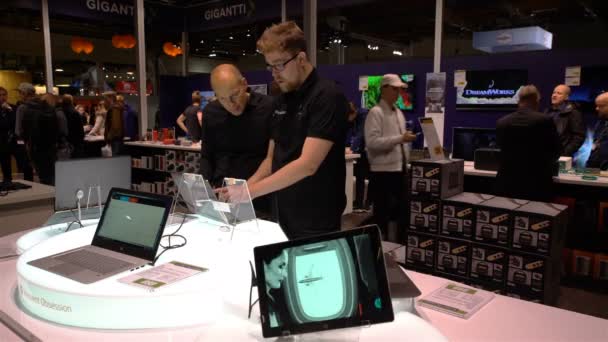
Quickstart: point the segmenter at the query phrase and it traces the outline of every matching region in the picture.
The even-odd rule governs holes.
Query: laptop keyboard
[[[102,274],[106,274],[119,269],[130,267],[133,264],[86,250],[80,250],[55,257],[55,259],[69,264],[76,265],[89,270]]]

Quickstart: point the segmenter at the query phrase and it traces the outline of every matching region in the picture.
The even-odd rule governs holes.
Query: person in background
[[[27,152],[25,141],[22,136],[23,132],[22,125],[26,107],[22,108],[23,104],[34,98],[35,98],[35,89],[32,84],[24,82],[20,84],[18,88],[20,99],[20,103],[17,107],[15,121],[15,130],[14,128],[15,135],[12,152],[16,160],[19,171],[23,173],[24,180],[33,181],[33,170],[30,159]]]
[[[569,86],[560,83],[553,91],[551,98],[551,106],[546,110],[546,114],[550,116],[553,120],[557,130],[560,139],[561,147],[560,155],[571,157],[577,152],[584,142],[586,129],[582,114],[568,100],[571,91]]]
[[[213,69],[210,79],[212,88],[216,95],[217,100],[210,102],[205,108],[205,117],[200,135],[203,142],[201,146],[201,174],[215,186],[221,186],[224,178],[229,177],[241,179],[248,179],[253,176],[261,162],[265,159],[270,138],[272,106],[273,102],[272,97],[249,91],[246,81],[239,70],[232,64],[222,64]],[[269,217],[272,211],[271,200],[269,196],[263,196],[253,200],[253,204],[258,214],[264,217]]]
[[[25,142],[27,150],[40,180],[41,184],[54,185],[54,164],[57,157],[57,144],[60,138],[61,134],[68,134],[61,128],[57,106],[57,100],[55,95],[50,94],[46,94],[39,98],[34,96],[27,99],[20,108],[23,112],[21,130],[21,135]]]
[[[369,175],[369,162],[365,150],[364,125],[368,110],[362,109],[358,110],[353,102],[349,102],[350,111],[348,115],[348,120],[349,124],[346,143],[347,147],[347,153],[359,154],[361,156],[356,161],[354,168],[354,175],[356,180],[355,187],[355,193],[356,193],[354,206],[355,210],[364,211],[368,208],[368,202],[365,197],[365,182]],[[368,189],[368,197],[370,193]]]
[[[346,169],[344,153],[346,134],[348,103],[343,93],[336,87],[335,82],[322,79],[309,59],[303,31],[292,20],[268,27],[257,43],[257,48],[264,56],[267,66],[283,94],[277,97],[272,115],[273,128],[266,158],[249,181],[249,189],[253,198],[272,193],[276,194],[279,224],[289,239],[316,235],[340,230],[342,214],[346,205],[345,187]]]
[[[596,110],[598,114],[598,121],[594,129],[593,142],[591,153],[587,162],[586,167],[591,168],[598,168],[602,170],[608,170],[608,91],[598,95],[595,101],[596,105]]]
[[[123,125],[124,129],[125,137],[129,137],[131,141],[136,141],[138,138],[138,119],[137,114],[129,104],[125,100],[124,95],[118,95],[116,97],[118,105],[123,107]]]
[[[496,179],[498,194],[506,197],[539,201],[551,201],[553,194],[553,176],[558,167],[556,163],[559,158],[561,146],[553,118],[538,112],[540,97],[540,93],[534,85],[527,85],[520,90],[519,95],[518,110],[499,119],[496,126],[497,132],[497,142],[501,149],[499,156],[499,166]]]
[[[73,95],[65,94],[62,101],[63,109],[67,123],[67,127],[68,133],[67,138],[67,142],[71,145],[72,149],[70,157],[73,158],[81,158],[84,154],[84,131],[82,117],[81,115],[73,105]],[[81,105],[80,108],[84,108]]]
[[[108,111],[106,116],[104,138],[107,144],[111,146],[113,156],[122,154],[124,142],[124,129],[123,122],[124,124],[123,116],[124,106],[117,101],[116,92],[112,91],[107,91],[102,94],[106,102]]]
[[[95,107],[95,117],[94,124],[90,131],[87,135],[94,136],[104,136],[105,130],[105,122],[107,114],[107,109],[105,101],[101,100]]]
[[[44,95],[44,101],[50,104],[55,103],[55,110],[58,122],[58,129],[57,152],[57,160],[66,160],[70,158],[73,149],[71,145],[68,140],[69,131],[67,117],[64,111],[63,106],[63,98],[59,96],[52,94],[48,93]]]
[[[12,106],[7,102],[8,96],[8,92],[4,87],[0,87],[0,166],[2,170],[3,179],[2,180],[3,183],[8,183],[12,182],[11,152],[14,141],[15,116],[15,112]]]
[[[81,121],[83,126],[89,126],[93,120],[91,119],[91,115],[87,112],[84,106],[80,104],[79,104],[75,106],[75,110],[79,113]],[[90,126],[89,129],[90,131]]]
[[[373,211],[373,220],[380,228],[385,238],[392,240],[400,241],[399,233],[405,230],[407,211],[402,208],[407,208],[407,154],[405,144],[415,141],[416,135],[406,130],[405,116],[396,105],[400,93],[400,89],[407,88],[407,84],[403,82],[397,74],[387,74],[382,77],[380,101],[369,112],[366,118],[364,128],[367,151],[371,172],[371,179],[370,186],[374,188],[372,193],[374,206]],[[388,223],[392,220],[396,220],[398,229],[394,234],[388,230]]]
[[[202,119],[203,113],[200,107],[201,100],[202,98],[199,91],[194,91],[191,96],[192,100],[192,104],[185,109],[183,113],[181,113],[177,120],[177,124],[187,135],[191,137],[192,141],[196,143],[201,140],[201,129]]]

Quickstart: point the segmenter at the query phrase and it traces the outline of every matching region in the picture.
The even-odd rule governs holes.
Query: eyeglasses
[[[266,68],[267,70],[272,72],[273,71],[281,72],[285,69],[287,64],[296,58],[299,54],[299,52],[292,57],[286,61],[282,63],[279,63],[274,65],[266,64]]]

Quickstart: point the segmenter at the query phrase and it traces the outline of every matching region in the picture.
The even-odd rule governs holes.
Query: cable
[[[68,224],[68,225],[65,231],[63,232],[68,232],[73,224],[78,223],[81,229],[83,226],[83,224],[82,223],[74,213],[73,209],[71,209],[70,212],[75,219],[75,220]]]
[[[168,239],[169,245],[165,246],[161,244],[160,245],[163,249],[163,251],[159,254],[156,257],[152,263],[151,266],[155,266],[155,265],[158,260],[166,251],[183,247],[187,244],[187,240],[185,236],[178,234],[184,223],[187,215],[183,215],[183,218],[177,230],[173,233],[162,236],[161,239],[166,238]],[[171,237],[174,237],[183,239],[183,242],[179,244],[173,245],[171,243]]]

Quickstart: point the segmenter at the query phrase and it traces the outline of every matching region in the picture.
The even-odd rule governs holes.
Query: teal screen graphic
[[[267,284],[275,284],[270,293],[272,300],[268,308],[272,321],[271,326],[301,324],[339,319],[371,317],[382,310],[376,272],[377,251],[372,251],[372,245],[368,235],[362,234],[356,236],[336,239],[284,249],[274,260],[281,260],[281,264],[286,265],[284,269],[265,273]],[[276,281],[280,278],[280,288]]]

